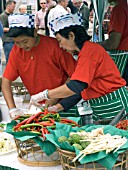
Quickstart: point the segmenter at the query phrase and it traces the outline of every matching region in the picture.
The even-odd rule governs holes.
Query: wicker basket
[[[72,162],[72,161],[76,156],[77,155],[73,152],[68,151],[60,149],[59,147],[58,150],[60,156],[61,164],[63,168],[63,170],[75,170],[73,169],[78,170],[108,170],[105,168],[100,164],[96,162],[87,163],[82,165],[77,161],[76,162]],[[113,170],[128,170],[128,152],[126,152],[120,155],[119,156],[116,163],[113,168]]]
[[[48,156],[41,150],[40,146],[35,143],[33,139],[31,139],[21,142],[20,140],[16,139],[15,138],[16,148],[17,146],[18,157],[18,161],[22,164],[24,164],[28,166],[53,166],[60,165],[60,160],[58,152],[54,152],[52,155]]]

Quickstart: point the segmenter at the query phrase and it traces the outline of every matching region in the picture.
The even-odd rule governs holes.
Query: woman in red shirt
[[[66,98],[73,95],[82,93],[82,98],[89,101],[93,111],[93,120],[97,120],[106,118],[111,119],[116,116],[123,107],[128,111],[128,99],[127,92],[125,86],[126,82],[122,77],[121,79],[120,73],[117,67],[114,62],[105,50],[99,45],[95,43],[89,41],[90,39],[90,35],[89,37],[81,24],[79,14],[75,15],[68,15],[62,16],[51,22],[51,27],[54,32],[57,39],[61,48],[62,48],[73,54],[78,54],[78,60],[76,68],[69,82],[66,84],[52,90],[46,90],[42,92],[32,96],[31,99],[30,104],[37,104],[40,100],[44,99],[48,100],[52,98]],[[63,109],[63,105],[60,103],[55,106],[58,111]]]

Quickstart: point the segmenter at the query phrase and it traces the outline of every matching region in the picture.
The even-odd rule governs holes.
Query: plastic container
[[[78,111],[81,117],[81,125],[83,126],[89,124],[93,124],[93,120],[92,116],[93,112],[90,106],[89,102],[82,99],[77,105]]]
[[[10,120],[9,111],[9,110],[6,104],[6,102],[4,98],[5,97],[0,97],[0,106],[2,117],[2,122],[10,122],[11,118]],[[23,99],[19,97],[14,97],[14,100],[17,108],[22,108],[23,104]]]
[[[76,105],[74,106],[67,111],[68,112],[60,111],[59,114],[62,118],[63,117],[79,117],[80,116],[78,110],[77,111],[77,106]]]

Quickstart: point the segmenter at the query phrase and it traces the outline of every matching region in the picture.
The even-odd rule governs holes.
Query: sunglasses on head
[[[46,4],[46,2],[41,2],[43,3],[39,3],[42,4]]]

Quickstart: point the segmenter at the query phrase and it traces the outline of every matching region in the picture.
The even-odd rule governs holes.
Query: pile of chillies
[[[117,128],[125,130],[128,130],[128,120],[123,120],[119,121],[116,125],[116,129]]]
[[[58,113],[54,112],[48,112],[48,111],[46,108],[45,110],[30,116],[22,115],[24,116],[19,116],[15,117],[15,120],[19,122],[16,126],[13,127],[13,131],[17,132],[22,131],[28,131],[36,133],[44,138],[44,140],[46,139],[45,134],[49,134],[49,129],[48,131],[49,127],[51,129],[55,129],[56,125],[55,126],[55,122],[58,122],[71,125],[74,126],[78,126],[78,124],[76,122],[66,118],[61,118]]]

